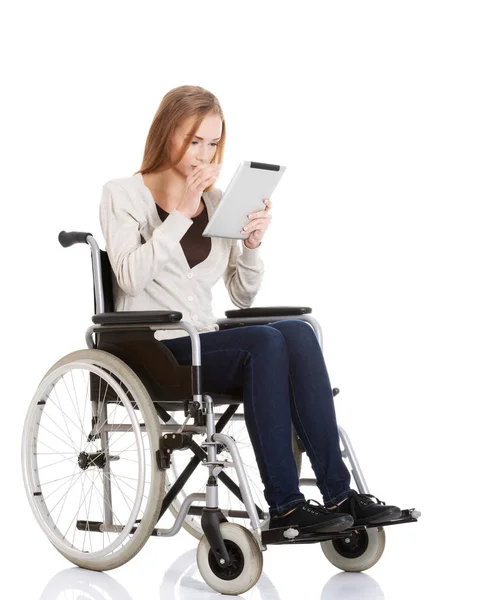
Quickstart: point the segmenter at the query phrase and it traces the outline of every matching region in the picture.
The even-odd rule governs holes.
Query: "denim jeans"
[[[305,448],[317,480],[317,484],[326,505],[335,504],[349,496],[350,475],[341,455],[332,390],[319,342],[311,326],[302,320],[291,319],[274,322],[268,325],[255,325],[201,333],[202,390],[206,393],[231,393],[242,388],[245,420],[264,486],[264,494],[273,517],[306,500],[299,488],[298,474],[292,450],[292,423]],[[189,336],[160,341],[170,349],[180,364],[192,364],[191,343]]]

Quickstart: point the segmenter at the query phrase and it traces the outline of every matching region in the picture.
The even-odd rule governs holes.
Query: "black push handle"
[[[60,243],[64,247],[68,247],[75,244],[80,243],[87,243],[87,237],[92,235],[91,233],[83,232],[74,232],[76,231],[71,232],[61,231],[59,234],[58,239]]]

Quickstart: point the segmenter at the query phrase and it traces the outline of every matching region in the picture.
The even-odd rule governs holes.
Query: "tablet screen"
[[[219,237],[239,239],[245,239],[249,238],[249,233],[241,233],[242,228],[249,222],[248,214],[265,209],[264,198],[270,198],[285,171],[287,166],[249,161],[243,161],[239,165],[235,173],[222,197],[214,214],[204,231],[202,235],[206,237]]]

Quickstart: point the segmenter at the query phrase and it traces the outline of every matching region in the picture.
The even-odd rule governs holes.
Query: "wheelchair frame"
[[[156,456],[158,469],[163,470],[170,467],[170,457],[176,450],[190,448],[194,457],[164,497],[158,522],[200,462],[209,468],[205,493],[190,493],[182,502],[173,526],[168,529],[155,527],[150,535],[169,537],[179,532],[187,515],[201,515],[201,526],[219,568],[226,569],[231,565],[230,555],[222,536],[220,526],[227,521],[226,516],[249,518],[254,537],[261,551],[266,550],[268,544],[311,543],[340,539],[348,541],[353,532],[375,528],[379,531],[385,526],[401,523],[416,522],[421,513],[413,509],[403,510],[400,518],[394,521],[354,527],[337,533],[302,533],[295,529],[269,529],[262,531],[260,519],[268,516],[254,501],[235,440],[222,432],[241,402],[231,403],[216,424],[213,395],[202,393],[200,334],[194,326],[182,320],[182,313],[167,311],[155,311],[114,313],[112,295],[110,301],[112,312],[106,312],[106,294],[112,293],[107,277],[112,275],[106,252],[101,251],[96,241],[90,233],[72,232],[60,232],[58,241],[65,247],[78,243],[87,243],[91,249],[95,306],[94,324],[87,329],[85,337],[88,348],[93,349],[100,347],[100,334],[122,332],[146,332],[159,344],[153,334],[158,330],[182,329],[189,334],[192,350],[191,383],[192,398],[183,396],[185,421],[183,425],[168,423],[172,418],[152,400],[159,415],[165,422],[160,424],[161,436]],[[269,307],[226,311],[226,318],[216,320],[221,329],[252,324],[264,324],[285,319],[300,319],[310,324],[322,348],[322,332],[319,324],[306,307]],[[349,438],[343,428],[338,427],[343,457],[348,459],[354,479],[360,493],[369,494],[369,490]],[[245,511],[228,511],[218,507],[218,479],[244,503]],[[217,457],[219,447],[228,449],[233,462],[220,461]],[[223,471],[227,467],[234,467],[239,481],[239,486]],[[206,434],[206,439],[200,446],[191,438],[194,433]],[[316,479],[300,478],[300,486],[316,486]],[[112,522],[108,498],[106,504],[106,522]],[[192,507],[193,502],[205,502],[204,506]],[[87,522],[83,525],[93,531],[92,525]],[[195,419],[193,425],[186,424],[191,418]],[[103,493],[110,494],[108,485]],[[334,396],[340,391],[334,388]]]

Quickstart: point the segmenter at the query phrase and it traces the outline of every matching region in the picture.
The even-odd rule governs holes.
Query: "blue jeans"
[[[350,475],[341,455],[332,390],[320,345],[311,326],[304,321],[291,319],[274,322],[268,325],[253,325],[200,334],[202,374],[202,390],[206,393],[242,393],[246,426],[251,440],[265,490],[264,494],[273,517],[306,500],[299,488],[298,474],[292,450],[292,423],[306,450],[326,505],[334,505],[349,496]],[[172,352],[181,365],[192,364],[191,342],[189,337],[161,340]]]

